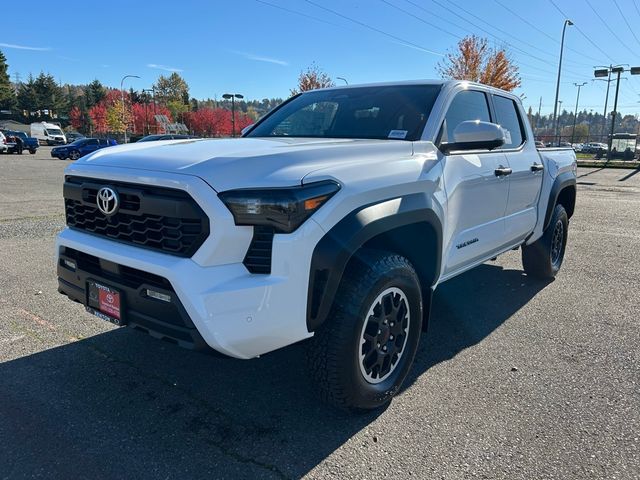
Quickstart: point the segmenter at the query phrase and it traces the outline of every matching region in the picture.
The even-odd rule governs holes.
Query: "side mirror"
[[[440,146],[441,151],[446,154],[452,151],[461,150],[492,150],[501,146],[505,143],[505,134],[503,129],[498,125],[493,123],[476,120],[477,121],[465,121],[460,123],[455,129],[453,133],[453,142],[442,143]]]
[[[244,136],[248,131],[252,129],[255,124],[256,123],[253,123],[245,127],[241,130],[241,136]]]

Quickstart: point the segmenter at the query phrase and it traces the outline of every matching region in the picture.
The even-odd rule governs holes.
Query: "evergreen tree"
[[[96,79],[89,84],[85,86],[85,98],[87,110],[88,109],[99,103],[105,98],[106,94],[106,90],[99,80]]]
[[[6,58],[1,50],[0,53],[0,110],[11,110],[16,108],[17,104],[16,94],[10,81],[10,78],[8,72],[8,66],[6,62]]]

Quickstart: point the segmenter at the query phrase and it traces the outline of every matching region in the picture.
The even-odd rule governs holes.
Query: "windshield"
[[[154,141],[159,139],[162,137],[159,135],[148,135],[150,136],[146,136],[138,140],[137,142],[141,142]]]
[[[60,129],[54,128],[47,128],[46,131],[48,135],[62,135],[62,131]]]
[[[311,91],[294,98],[268,116],[245,136],[249,137],[295,137],[342,138],[415,140],[419,139],[434,102],[440,90],[440,85],[402,85],[396,86],[361,87]]]

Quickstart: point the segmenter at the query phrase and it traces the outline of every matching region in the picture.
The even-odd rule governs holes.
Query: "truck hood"
[[[236,139],[179,140],[137,143],[101,149],[77,161],[76,165],[125,168],[165,172],[198,176],[219,192],[237,188],[290,186],[302,183],[305,176],[314,171],[330,167],[333,163],[358,162],[365,164],[405,157],[412,154],[412,143],[407,141],[384,140],[322,139],[296,138],[240,138]]]

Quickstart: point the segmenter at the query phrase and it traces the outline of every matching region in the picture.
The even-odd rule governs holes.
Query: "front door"
[[[449,276],[499,250],[504,244],[504,218],[508,195],[509,177],[501,173],[507,171],[506,157],[502,151],[485,151],[453,152],[442,159],[444,184],[447,196],[447,216],[443,238],[444,267],[443,276]],[[455,128],[463,121],[474,120],[493,122],[486,94],[482,91],[466,90],[456,94],[447,111],[437,143],[452,141]]]

